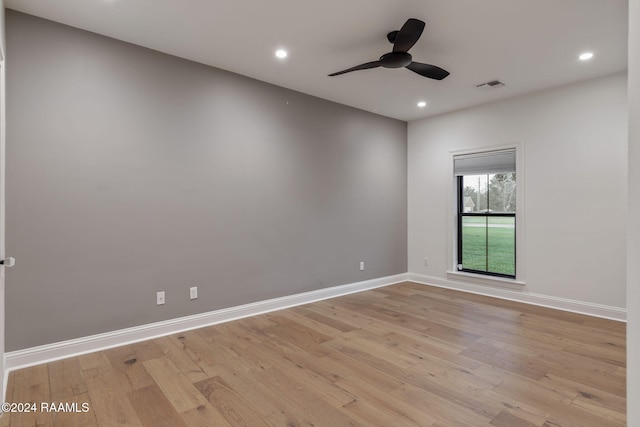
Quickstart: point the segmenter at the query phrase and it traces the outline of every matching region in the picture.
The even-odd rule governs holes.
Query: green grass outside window
[[[486,223],[486,217],[464,217],[462,230],[463,250],[463,268],[468,269],[510,275],[515,275],[515,229],[514,218],[508,217],[499,217],[489,218],[489,227],[481,226]]]

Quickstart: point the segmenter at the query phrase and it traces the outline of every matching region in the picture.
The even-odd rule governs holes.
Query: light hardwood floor
[[[404,283],[369,291],[20,370],[10,374],[7,402],[65,402],[88,403],[88,413],[6,413],[0,419],[0,426],[193,426],[464,426],[625,426],[625,327],[622,323],[410,283]]]

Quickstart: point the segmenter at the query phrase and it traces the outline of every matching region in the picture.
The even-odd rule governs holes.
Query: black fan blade
[[[423,21],[411,18],[407,20],[396,36],[393,49],[393,52],[406,52],[413,47],[420,37],[424,29],[425,25]]]
[[[335,76],[358,70],[362,70],[380,67],[381,63],[378,61],[374,61],[363,64],[344,70],[334,73],[328,75],[330,76]]]
[[[441,80],[447,77],[450,73],[443,69],[436,66],[417,62],[413,62],[405,67],[422,76],[433,79]]]

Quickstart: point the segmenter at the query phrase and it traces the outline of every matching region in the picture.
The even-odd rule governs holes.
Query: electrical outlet
[[[360,264],[360,271],[364,271],[365,267],[365,265],[364,261],[361,261]]]
[[[190,287],[190,299],[193,300],[198,298],[198,291],[197,287]]]
[[[165,292],[163,291],[159,291],[161,292],[157,292],[157,305],[164,305],[165,303]]]
[[[429,266],[429,262],[428,258],[424,258],[423,262],[424,266]]]

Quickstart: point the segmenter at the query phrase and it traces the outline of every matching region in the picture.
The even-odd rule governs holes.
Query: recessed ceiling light
[[[594,54],[591,52],[584,52],[586,53],[582,53],[579,57],[580,60],[585,61],[590,59],[593,58]]]
[[[276,57],[282,59],[286,58],[288,54],[286,50],[282,49],[280,49],[275,52]]]
[[[427,103],[424,101],[419,101],[417,104],[418,107],[422,108],[426,107]]]

